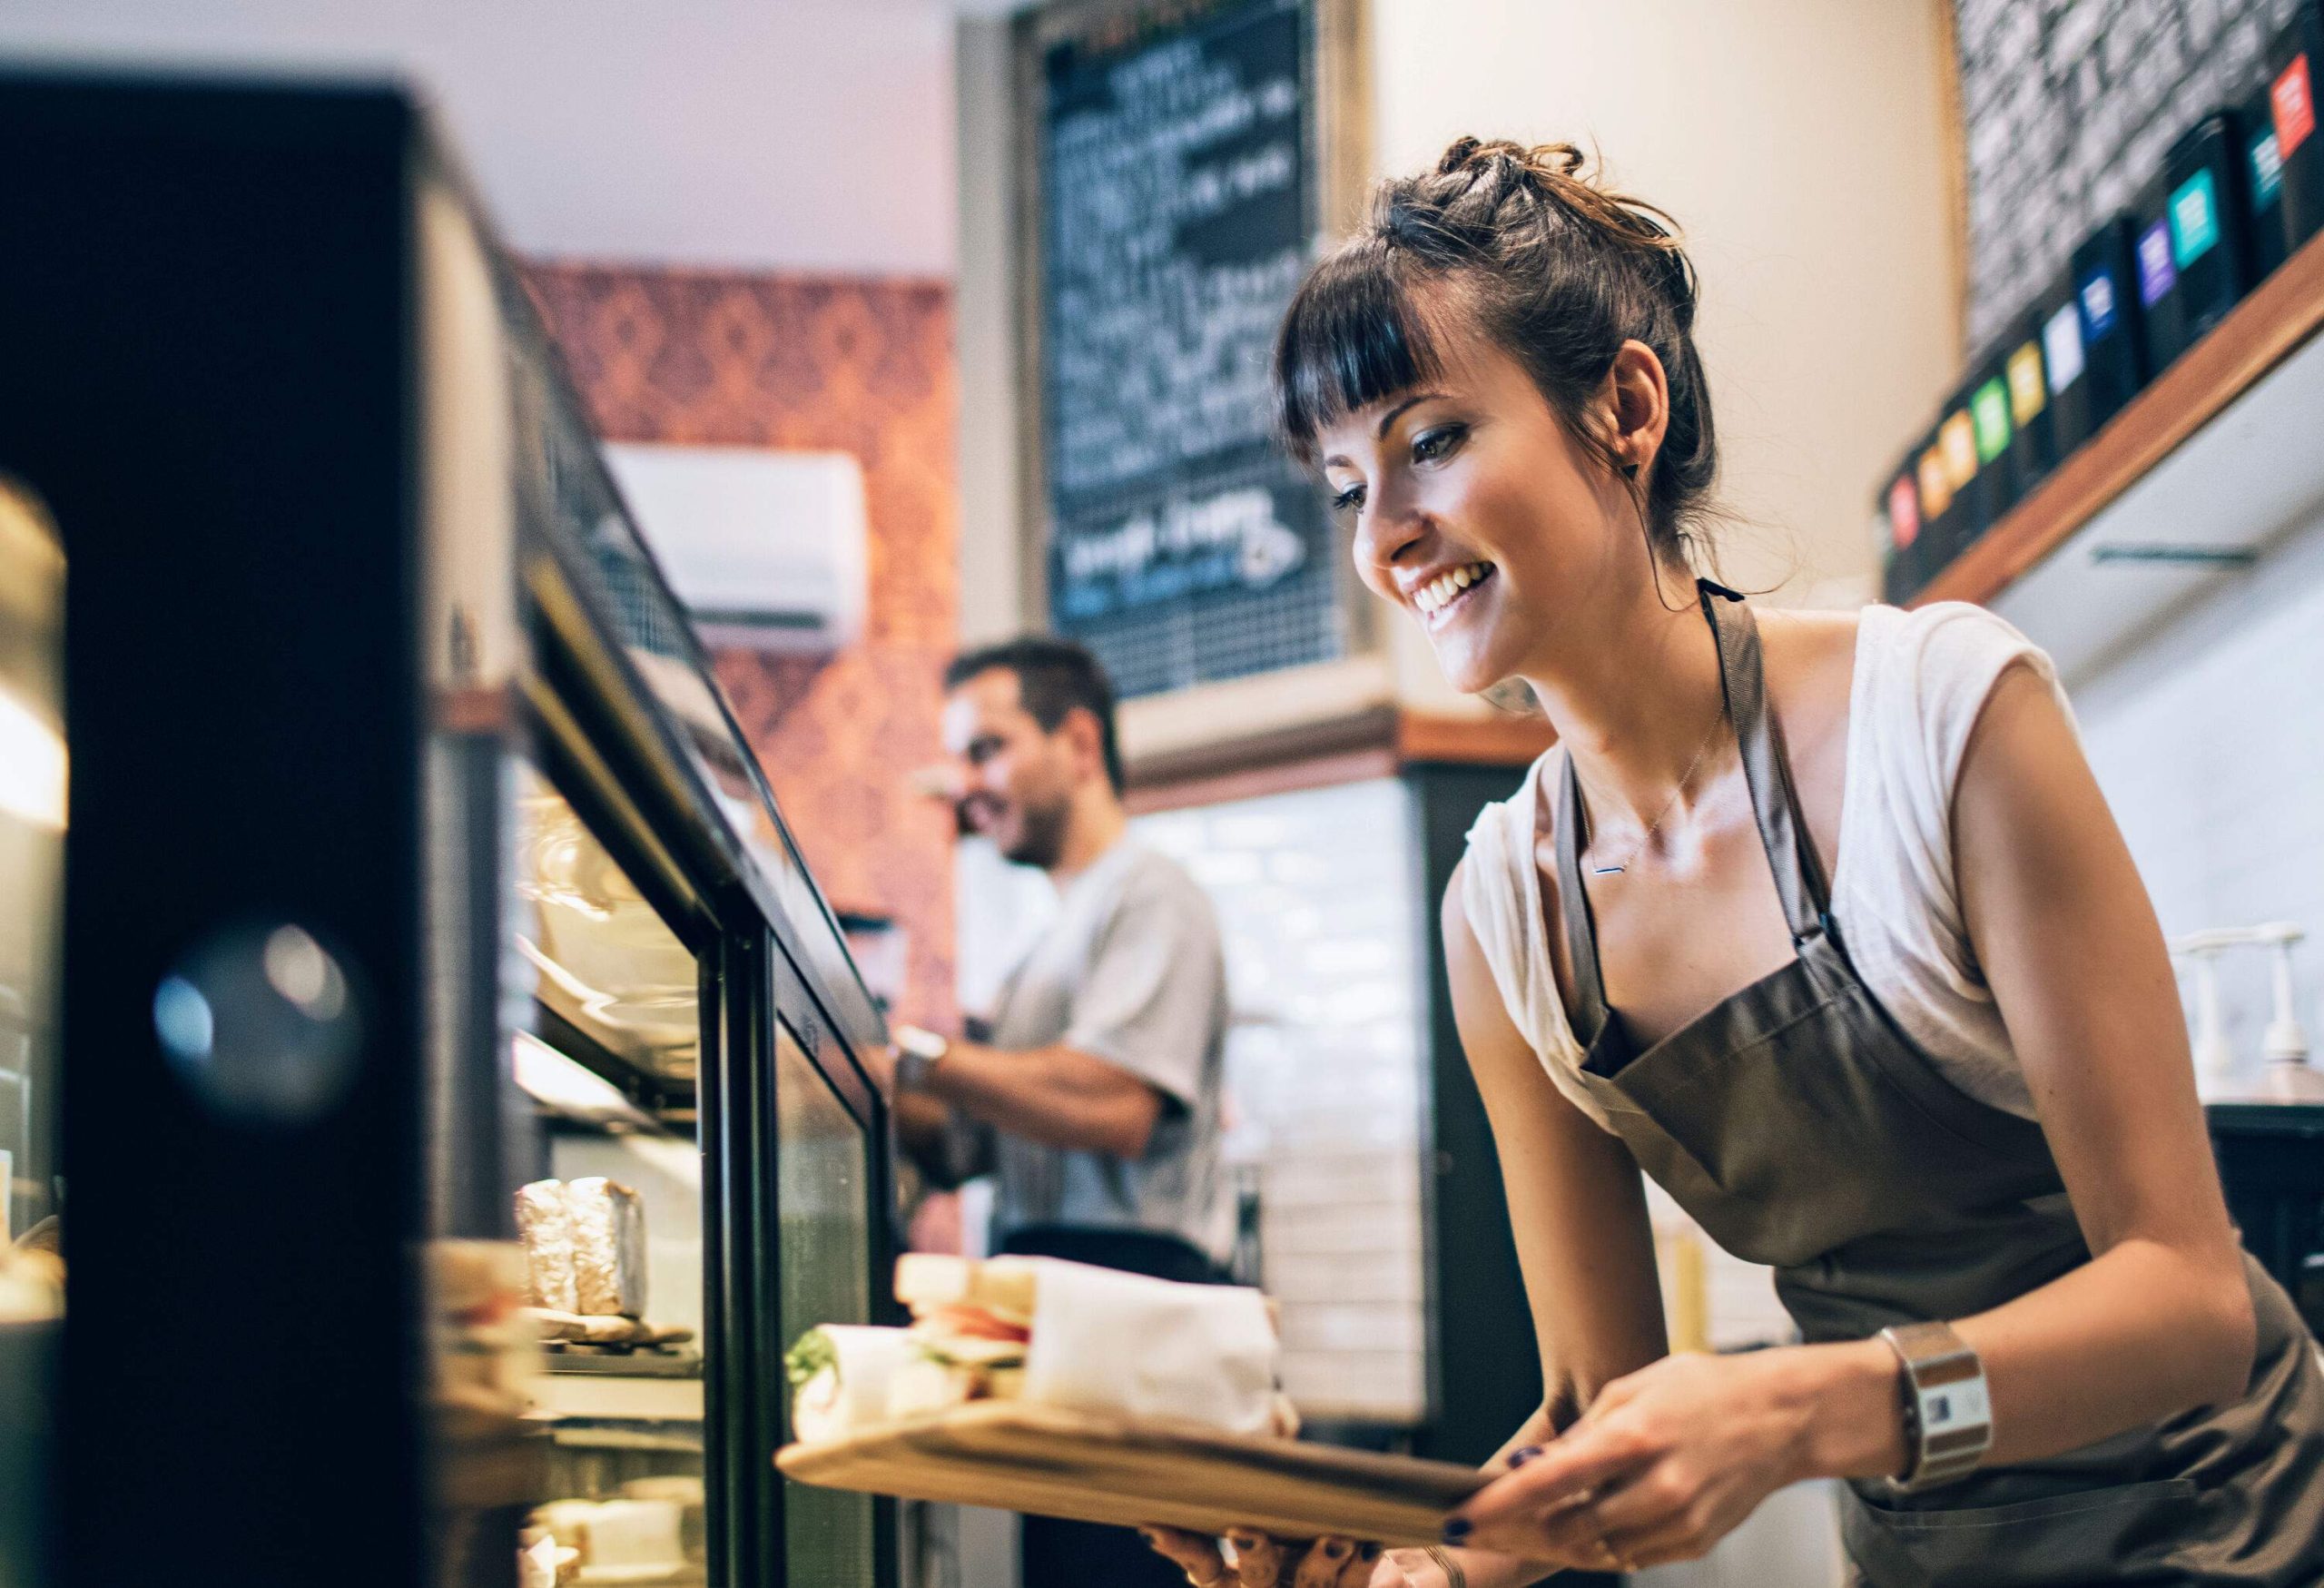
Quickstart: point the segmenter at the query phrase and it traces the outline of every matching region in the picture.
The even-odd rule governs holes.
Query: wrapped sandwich
[[[516,1203],[517,1223],[527,1259],[528,1303],[550,1312],[574,1316],[643,1317],[646,1304],[646,1238],[642,1201],[635,1190],[605,1177],[585,1177],[566,1182],[549,1179],[521,1187]]]
[[[1071,1410],[1196,1422],[1241,1432],[1289,1432],[1293,1424],[1275,1387],[1278,1346],[1265,1299],[1255,1289],[1175,1283],[1052,1259],[1007,1257],[986,1261],[915,1253],[898,1262],[895,1293],[914,1318],[904,1330],[831,1325],[802,1336],[787,1360],[794,1394],[793,1435],[817,1443],[980,1401],[1019,1399]]]

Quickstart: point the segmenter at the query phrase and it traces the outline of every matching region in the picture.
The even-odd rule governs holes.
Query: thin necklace
[[[1653,840],[1660,826],[1682,795],[1703,760],[1726,716],[1726,706],[1722,699],[1721,706],[1665,804],[1645,829],[1641,836],[1619,863],[1591,867],[1591,874],[1600,876],[1623,873]]]

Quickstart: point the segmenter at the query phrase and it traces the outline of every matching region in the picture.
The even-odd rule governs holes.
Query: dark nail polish
[[[1542,1455],[1544,1449],[1540,1446],[1526,1446],[1514,1451],[1509,1458],[1509,1465],[1512,1470]]]
[[[1344,1541],[1337,1539],[1328,1539],[1322,1542],[1319,1546],[1320,1551],[1326,1559],[1337,1561],[1348,1554],[1350,1546]]]
[[[1377,1559],[1382,1552],[1382,1546],[1376,1543],[1366,1543],[1360,1546],[1359,1558],[1368,1562]]]
[[[1455,1517],[1448,1520],[1443,1524],[1442,1534],[1443,1542],[1449,1544],[1459,1544],[1468,1537],[1472,1528],[1472,1523],[1464,1518]]]

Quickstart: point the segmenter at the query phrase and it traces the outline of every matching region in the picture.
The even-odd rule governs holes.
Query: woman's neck
[[[1567,646],[1525,677],[1567,751],[1598,821],[1627,814],[1641,827],[1659,811],[1684,812],[1713,780],[1699,775],[1686,790],[1678,788],[1691,769],[1716,765],[1722,758],[1718,745],[1704,749],[1725,708],[1718,650],[1699,603],[1689,597],[1669,610],[1670,593],[1694,594],[1691,578],[1665,574],[1662,593],[1647,588],[1643,600],[1621,603],[1620,618],[1584,646]]]

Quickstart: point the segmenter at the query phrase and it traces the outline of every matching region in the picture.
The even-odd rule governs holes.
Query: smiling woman
[[[1579,151],[1460,140],[1431,173],[1383,184],[1367,229],[1317,267],[1289,308],[1276,346],[1276,423],[1288,450],[1324,473],[1335,513],[1354,530],[1359,572],[1378,595],[1418,616],[1451,683],[1474,692],[1523,671],[1508,644],[1514,636],[1555,633],[1593,648],[1601,638],[1571,619],[1551,626],[1541,604],[1551,592],[1601,591],[1586,610],[1617,610],[1638,580],[1687,591],[1690,561],[1709,561],[1701,528],[1718,460],[1709,393],[1694,343],[1694,274],[1667,218],[1648,204],[1585,182]],[[1614,513],[1634,528],[1649,555],[1610,557],[1593,527]],[[1504,536],[1521,541],[1533,577],[1526,584],[1511,578]],[[1411,529],[1423,522],[1462,526],[1420,550]]]
[[[1231,1563],[1202,1541],[1158,1538],[1197,1584],[1514,1588],[1556,1567],[1630,1568],[1702,1555],[1787,1483],[1844,1478],[1843,1533],[1859,1580],[1876,1588],[2048,1588],[2107,1580],[2291,1586],[2324,1578],[2324,1369],[2283,1289],[2239,1250],[2211,1164],[2167,957],[2152,910],[2082,754],[2048,658],[1991,614],[1964,607],[1764,615],[1699,572],[1718,445],[1693,334],[1694,276],[1665,216],[1584,178],[1576,151],[1459,140],[1429,173],[1384,183],[1367,227],[1315,269],[1277,341],[1277,417],[1286,445],[1324,477],[1366,584],[1420,625],[1449,681],[1471,692],[1521,678],[1559,735],[1515,795],[1480,818],[1443,902],[1449,978],[1461,1041],[1491,1121],[1547,1387],[1434,1555],[1368,1559],[1357,1541],[1237,1546]],[[1669,1356],[1640,1181],[1643,1170],[1729,1253],[1771,1267],[1802,1343],[1738,1356]]]
[[[1463,137],[1450,147],[1433,173],[1383,183],[1367,232],[1317,267],[1288,310],[1276,347],[1277,428],[1295,458],[1315,462],[1319,435],[1334,419],[1395,397],[1382,423],[1390,423],[1448,371],[1463,335],[1479,334],[1513,357],[1575,440],[1635,479],[1639,459],[1617,454],[1592,405],[1626,342],[1642,343],[1662,366],[1669,415],[1653,476],[1644,483],[1641,519],[1659,556],[1680,555],[1716,476],[1718,451],[1706,381],[1694,341],[1694,272],[1666,215],[1649,204],[1582,181],[1581,151],[1565,144],[1535,150]],[[1415,461],[1442,458],[1458,440],[1438,434],[1415,442]],[[1361,488],[1334,487],[1334,508],[1344,514],[1361,499]]]

